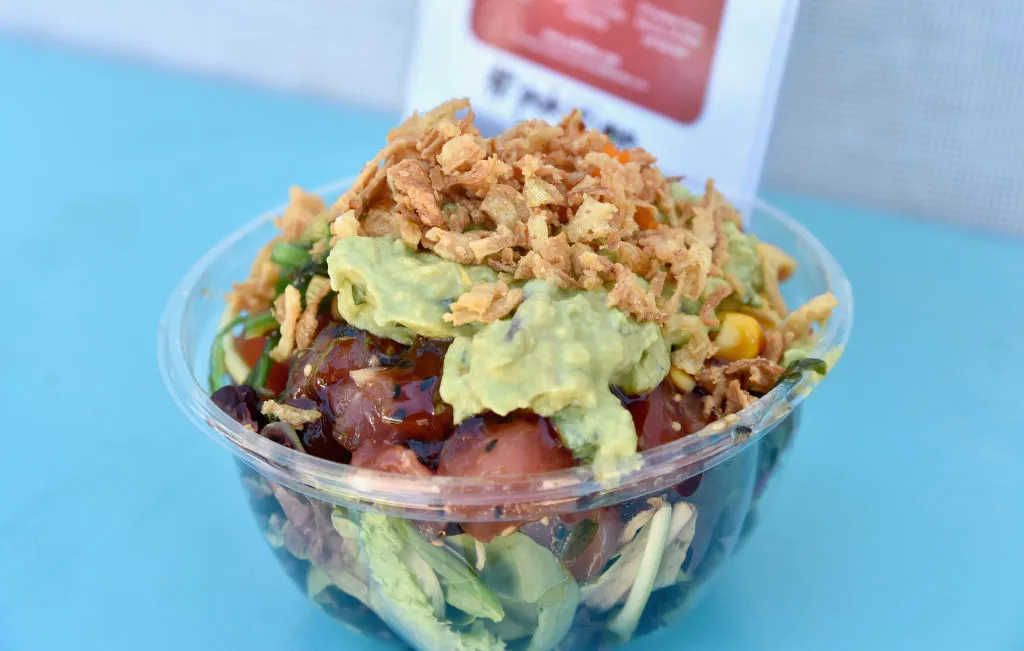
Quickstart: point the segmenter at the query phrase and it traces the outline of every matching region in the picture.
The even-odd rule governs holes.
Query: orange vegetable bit
[[[656,218],[647,211],[641,210],[637,210],[634,216],[634,218],[641,230],[655,230],[660,225]]]
[[[611,157],[616,158],[623,164],[629,162],[630,156],[629,151],[623,150],[619,150],[610,140],[604,145],[602,152]]]

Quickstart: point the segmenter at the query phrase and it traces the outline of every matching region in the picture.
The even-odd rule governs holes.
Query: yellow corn
[[[681,369],[674,367],[669,371],[669,376],[673,384],[683,393],[687,393],[693,390],[696,385],[696,381],[692,376]]]
[[[714,342],[718,350],[715,356],[728,362],[754,358],[758,355],[763,341],[763,331],[756,318],[748,315],[730,311],[723,316],[718,334]]]

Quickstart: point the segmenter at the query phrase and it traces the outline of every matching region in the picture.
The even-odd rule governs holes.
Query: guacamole
[[[451,303],[475,283],[494,281],[498,275],[488,267],[459,265],[432,254],[411,252],[401,241],[382,238],[351,237],[340,240],[326,259],[333,289],[338,292],[338,310],[346,321],[379,336],[408,344],[417,335],[428,337],[455,337],[445,357],[439,396],[454,408],[455,423],[488,410],[501,415],[525,408],[543,416],[552,416],[564,444],[580,459],[605,466],[636,452],[637,438],[630,415],[610,389],[613,385],[632,395],[649,391],[661,382],[670,370],[669,347],[657,323],[640,323],[607,305],[608,293],[604,289],[583,292],[559,289],[544,280],[532,280],[523,285],[525,299],[512,318],[488,324],[452,325],[443,318]]]
[[[347,322],[372,334],[410,345],[416,335],[432,338],[448,338],[473,331],[472,326],[456,327],[443,319],[453,301],[476,283],[496,281],[497,273],[485,266],[466,266],[443,260],[434,254],[413,252],[397,239],[354,236],[342,239],[334,247],[326,260],[332,288],[337,294],[338,311]]]
[[[598,464],[610,463],[636,452],[636,435],[630,415],[609,388],[616,385],[631,394],[643,393],[658,385],[669,371],[669,346],[656,323],[639,323],[616,309],[608,307],[606,291],[577,292],[560,290],[545,281],[535,280],[524,285],[525,298],[513,318],[488,324],[471,336],[457,336],[446,354],[441,386],[441,398],[454,407],[456,422],[487,410],[503,416],[517,409],[527,409],[544,416],[553,416],[564,444],[579,458]]]
[[[758,308],[762,303],[759,293],[764,289],[761,258],[757,251],[758,240],[755,235],[743,233],[736,223],[728,221],[721,224],[722,235],[727,239],[728,260],[723,267],[723,271],[737,280],[744,286],[745,290],[743,298],[744,303]]]

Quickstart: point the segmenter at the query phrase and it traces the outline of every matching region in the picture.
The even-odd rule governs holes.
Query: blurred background
[[[251,651],[366,648],[309,605],[277,567],[246,509],[232,459],[189,425],[162,387],[153,350],[161,311],[180,278],[214,243],[284,197],[291,183],[313,188],[356,172],[377,151],[403,111],[419,11],[439,0],[0,0],[0,239],[9,280],[0,327],[0,392],[9,404],[0,476],[0,651],[244,649]],[[1019,409],[1024,336],[1024,2],[1011,0],[802,0],[775,104],[755,109],[766,125],[762,194],[813,231],[846,270],[857,298],[851,343],[841,362],[804,408],[800,434],[757,531],[692,617],[631,647],[725,649],[745,651],[1024,650],[1024,413]],[[765,7],[768,0],[729,0],[728,6]]]
[[[939,219],[959,221],[1003,231],[1024,232],[1024,186],[1019,175],[1024,166],[1024,40],[1024,6],[1014,0],[910,0],[805,0],[800,6],[763,177],[768,186],[809,192]],[[207,75],[311,95],[394,114],[401,109],[416,14],[416,0],[361,2],[330,0],[152,0],[134,3],[117,0],[37,0],[0,2],[0,29]]]

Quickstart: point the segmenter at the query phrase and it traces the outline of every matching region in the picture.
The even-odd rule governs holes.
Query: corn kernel
[[[693,390],[696,385],[695,379],[690,375],[681,369],[673,367],[669,373],[670,378],[673,384],[682,392],[687,393]]]
[[[763,342],[763,331],[756,318],[748,315],[734,312],[730,312],[723,316],[718,334],[714,342],[718,350],[716,357],[731,362],[743,359],[751,359],[758,355]]]

